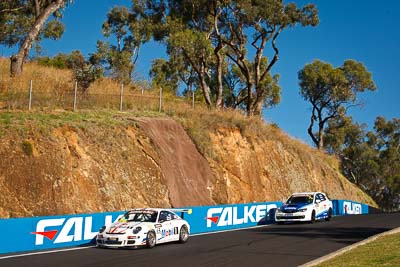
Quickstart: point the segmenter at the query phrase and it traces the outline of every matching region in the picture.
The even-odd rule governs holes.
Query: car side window
[[[168,211],[167,212],[167,221],[171,221],[171,220],[175,219],[173,213],[172,213]]]
[[[167,211],[161,211],[160,214],[159,218],[159,222],[162,222],[167,221]]]
[[[176,215],[175,217],[174,214],[168,211],[161,211],[160,213],[159,222],[171,221],[171,220],[175,219]]]
[[[323,194],[319,194],[317,195],[321,202],[326,200],[325,196]]]

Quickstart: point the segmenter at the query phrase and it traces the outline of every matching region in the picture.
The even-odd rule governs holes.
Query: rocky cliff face
[[[283,200],[292,192],[321,190],[326,192],[333,198],[348,199],[373,204],[372,200],[350,183],[317,152],[296,140],[289,146],[281,142],[257,137],[252,138],[244,137],[237,128],[219,128],[209,134],[212,142],[213,158],[201,155],[180,124],[169,118],[124,118],[125,123],[112,126],[100,125],[88,122],[88,127],[79,127],[68,125],[58,126],[44,132],[34,124],[28,124],[24,133],[13,128],[3,130],[0,140],[0,212],[1,218],[124,210],[133,207],[171,207]]]
[[[344,178],[340,173],[338,169],[330,164],[327,156],[297,141],[282,142],[276,139],[272,140],[260,138],[245,138],[238,129],[221,129],[211,135],[213,145],[218,161],[210,160],[216,179],[214,194],[214,201],[225,203],[245,203],[255,201],[270,201],[285,200],[292,192],[319,191],[326,192],[331,199],[349,199],[366,203],[373,202],[359,189]]]

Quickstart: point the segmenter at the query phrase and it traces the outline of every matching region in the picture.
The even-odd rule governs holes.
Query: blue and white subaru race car
[[[276,210],[275,217],[275,221],[279,224],[286,222],[294,222],[307,221],[313,223],[318,220],[326,219],[324,220],[328,221],[332,218],[332,203],[324,193],[320,192],[305,192],[303,193],[298,193],[292,194],[286,202],[280,208]]]

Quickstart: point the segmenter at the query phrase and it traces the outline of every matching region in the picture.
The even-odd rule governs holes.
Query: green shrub
[[[28,140],[24,140],[22,144],[22,148],[24,152],[27,156],[32,156],[33,154],[33,144]]]

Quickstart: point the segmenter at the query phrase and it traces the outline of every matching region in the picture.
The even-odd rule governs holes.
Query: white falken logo
[[[362,214],[362,208],[361,204],[349,202],[348,201],[344,201],[343,204],[343,213],[346,214]]]
[[[223,208],[221,207],[208,209],[207,214],[207,228],[211,228],[214,223],[219,227],[224,226],[238,225],[245,224],[252,222],[254,223],[258,222],[267,215],[268,211],[273,208],[277,208],[277,204],[262,204],[260,205],[246,205],[240,208],[242,216],[239,215],[239,207],[227,207]]]
[[[36,232],[31,233],[36,235],[35,245],[44,245],[44,237],[45,237],[51,240],[55,239],[53,243],[64,243],[68,242],[86,240],[90,240],[94,238],[97,233],[97,229],[93,232],[92,225],[92,216],[88,217],[74,217],[70,218],[46,219],[41,220],[37,222],[36,228]],[[112,216],[110,215],[105,216],[105,221],[104,225],[110,225],[112,222]]]

